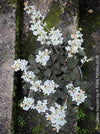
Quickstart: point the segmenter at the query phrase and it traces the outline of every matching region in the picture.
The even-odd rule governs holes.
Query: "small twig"
[[[79,67],[82,68],[82,66],[85,64],[83,64]]]
[[[59,53],[55,46],[54,47],[54,48],[57,53],[58,55]]]
[[[68,59],[68,56],[65,60],[64,65],[65,66]]]
[[[68,95],[67,95],[64,105],[65,106],[68,100]]]
[[[59,47],[63,53],[64,53],[64,52],[61,46],[59,46]]]

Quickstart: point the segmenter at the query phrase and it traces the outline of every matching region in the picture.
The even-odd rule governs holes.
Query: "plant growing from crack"
[[[39,12],[41,11],[37,11],[34,6],[29,6],[27,1],[26,1],[24,10],[31,16],[31,20],[30,22],[31,26],[30,29],[37,38],[37,42],[38,40],[42,46],[36,50],[34,54],[29,56],[29,62],[23,59],[18,59],[14,61],[14,65],[12,66],[16,72],[20,70],[23,71],[22,78],[26,83],[31,91],[35,94],[40,94],[41,92],[42,99],[40,96],[40,99],[36,102],[35,98],[30,97],[30,93],[28,97],[24,97],[22,104],[21,102],[21,107],[25,110],[33,109],[38,111],[38,113],[44,113],[47,120],[49,120],[54,128],[52,129],[58,131],[65,125],[67,121],[66,122],[67,103],[71,104],[70,105],[74,102],[78,105],[79,105],[86,100],[84,99],[88,97],[85,93],[85,88],[83,83],[79,81],[79,68],[78,64],[82,62],[82,67],[85,62],[91,61],[90,60],[92,59],[87,59],[84,49],[82,46],[82,42],[83,42],[82,36],[83,36],[80,31],[76,31],[76,33],[72,34],[71,35],[70,39],[67,43],[63,42],[63,36],[60,30],[53,27],[53,28],[49,29],[47,28],[47,24],[44,20],[44,16]],[[78,60],[78,55],[82,55],[80,56],[84,58],[79,59]],[[68,100],[68,96],[71,96],[72,100]],[[59,98],[61,99],[61,103],[59,102]]]

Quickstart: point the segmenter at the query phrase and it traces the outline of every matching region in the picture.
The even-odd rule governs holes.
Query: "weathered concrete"
[[[0,2],[0,134],[11,134],[11,126],[12,108],[12,103],[13,85],[13,71],[11,67],[12,63],[13,65],[14,55],[14,49],[15,43],[14,45],[15,39],[15,10],[11,5],[10,7],[9,2],[2,0]]]

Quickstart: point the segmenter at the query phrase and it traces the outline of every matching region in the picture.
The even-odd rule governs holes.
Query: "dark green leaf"
[[[54,68],[60,70],[60,65],[57,61],[54,65]]]
[[[30,84],[28,83],[27,83],[23,85],[23,89],[29,89],[30,88]]]
[[[50,61],[49,59],[46,65],[46,67],[51,67],[52,65],[51,59]]]
[[[28,58],[31,65],[35,65],[36,64],[35,57],[34,55],[30,55],[29,58]]]
[[[85,56],[86,54],[84,50],[82,50],[79,48],[78,50],[80,55]]]
[[[67,66],[72,69],[76,66],[77,66],[78,60],[70,59],[72,60],[68,60],[67,62]]]
[[[60,55],[58,59],[58,61],[62,64],[64,64],[66,58],[64,56]]]
[[[70,82],[71,78],[70,75],[66,74],[63,74],[63,77],[64,81],[69,82]]]
[[[33,91],[31,89],[29,96],[27,96],[33,98],[35,95]]]
[[[79,78],[79,72],[77,67],[75,67],[71,73],[70,75],[73,81],[74,80],[75,80]]]
[[[51,70],[49,68],[44,71],[44,76],[50,77],[51,75]]]
[[[78,80],[77,79],[74,83],[75,88],[76,87],[81,85],[81,82]]]
[[[35,50],[34,54],[38,54],[39,50],[42,51],[44,51],[44,46],[36,49]]]
[[[54,62],[57,60],[58,56],[57,54],[52,54],[51,56],[51,60]]]
[[[67,73],[68,69],[68,67],[66,66],[61,66],[61,70],[65,73]]]
[[[37,74],[39,74],[40,71],[37,67],[35,70],[34,68],[34,73]]]
[[[89,108],[91,107],[91,101],[90,100],[86,98],[86,100],[84,102],[85,106]]]
[[[61,70],[57,70],[57,68],[54,72],[56,73],[54,74],[61,74],[63,72]]]
[[[39,69],[44,70],[46,68],[40,64],[38,64]]]
[[[65,86],[66,82],[62,80],[59,82],[59,88],[63,89]]]
[[[66,95],[68,94],[68,90],[65,86],[64,91]]]
[[[66,97],[65,93],[62,91],[58,90],[58,97],[62,98],[60,99],[65,99]]]

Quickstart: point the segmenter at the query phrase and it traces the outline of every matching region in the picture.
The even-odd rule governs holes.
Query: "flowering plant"
[[[23,71],[22,77],[21,77],[25,82],[29,84],[29,89],[36,94],[41,93],[41,94],[43,101],[39,100],[35,103],[35,98],[28,97],[24,97],[22,104],[21,102],[21,107],[25,110],[33,109],[38,111],[38,113],[44,113],[47,120],[49,120],[54,128],[53,130],[59,131],[64,124],[66,124],[66,117],[67,105],[69,102],[68,97],[71,96],[73,101],[78,105],[85,101],[85,98],[87,98],[87,95],[85,95],[85,89],[82,89],[82,83],[79,82],[80,77],[79,76],[80,67],[77,65],[82,62],[82,65],[86,62],[90,61],[92,59],[87,59],[84,49],[82,46],[82,42],[83,42],[82,36],[83,36],[80,31],[76,31],[76,33],[72,34],[71,35],[70,40],[66,43],[63,42],[63,35],[59,29],[54,28],[48,29],[47,26],[46,22],[44,20],[44,16],[40,13],[41,12],[36,10],[34,6],[29,6],[27,1],[24,9],[31,17],[30,25],[31,23],[30,29],[37,38],[37,41],[39,41],[41,45],[41,47],[35,51],[35,55],[30,55],[29,58],[29,62],[25,60],[19,59],[14,61],[14,65],[12,66],[16,72],[20,70]],[[53,95],[54,104],[52,106],[51,99]],[[78,60],[78,55],[80,55],[84,58],[79,59]],[[59,98],[61,99],[61,103],[59,103]]]

